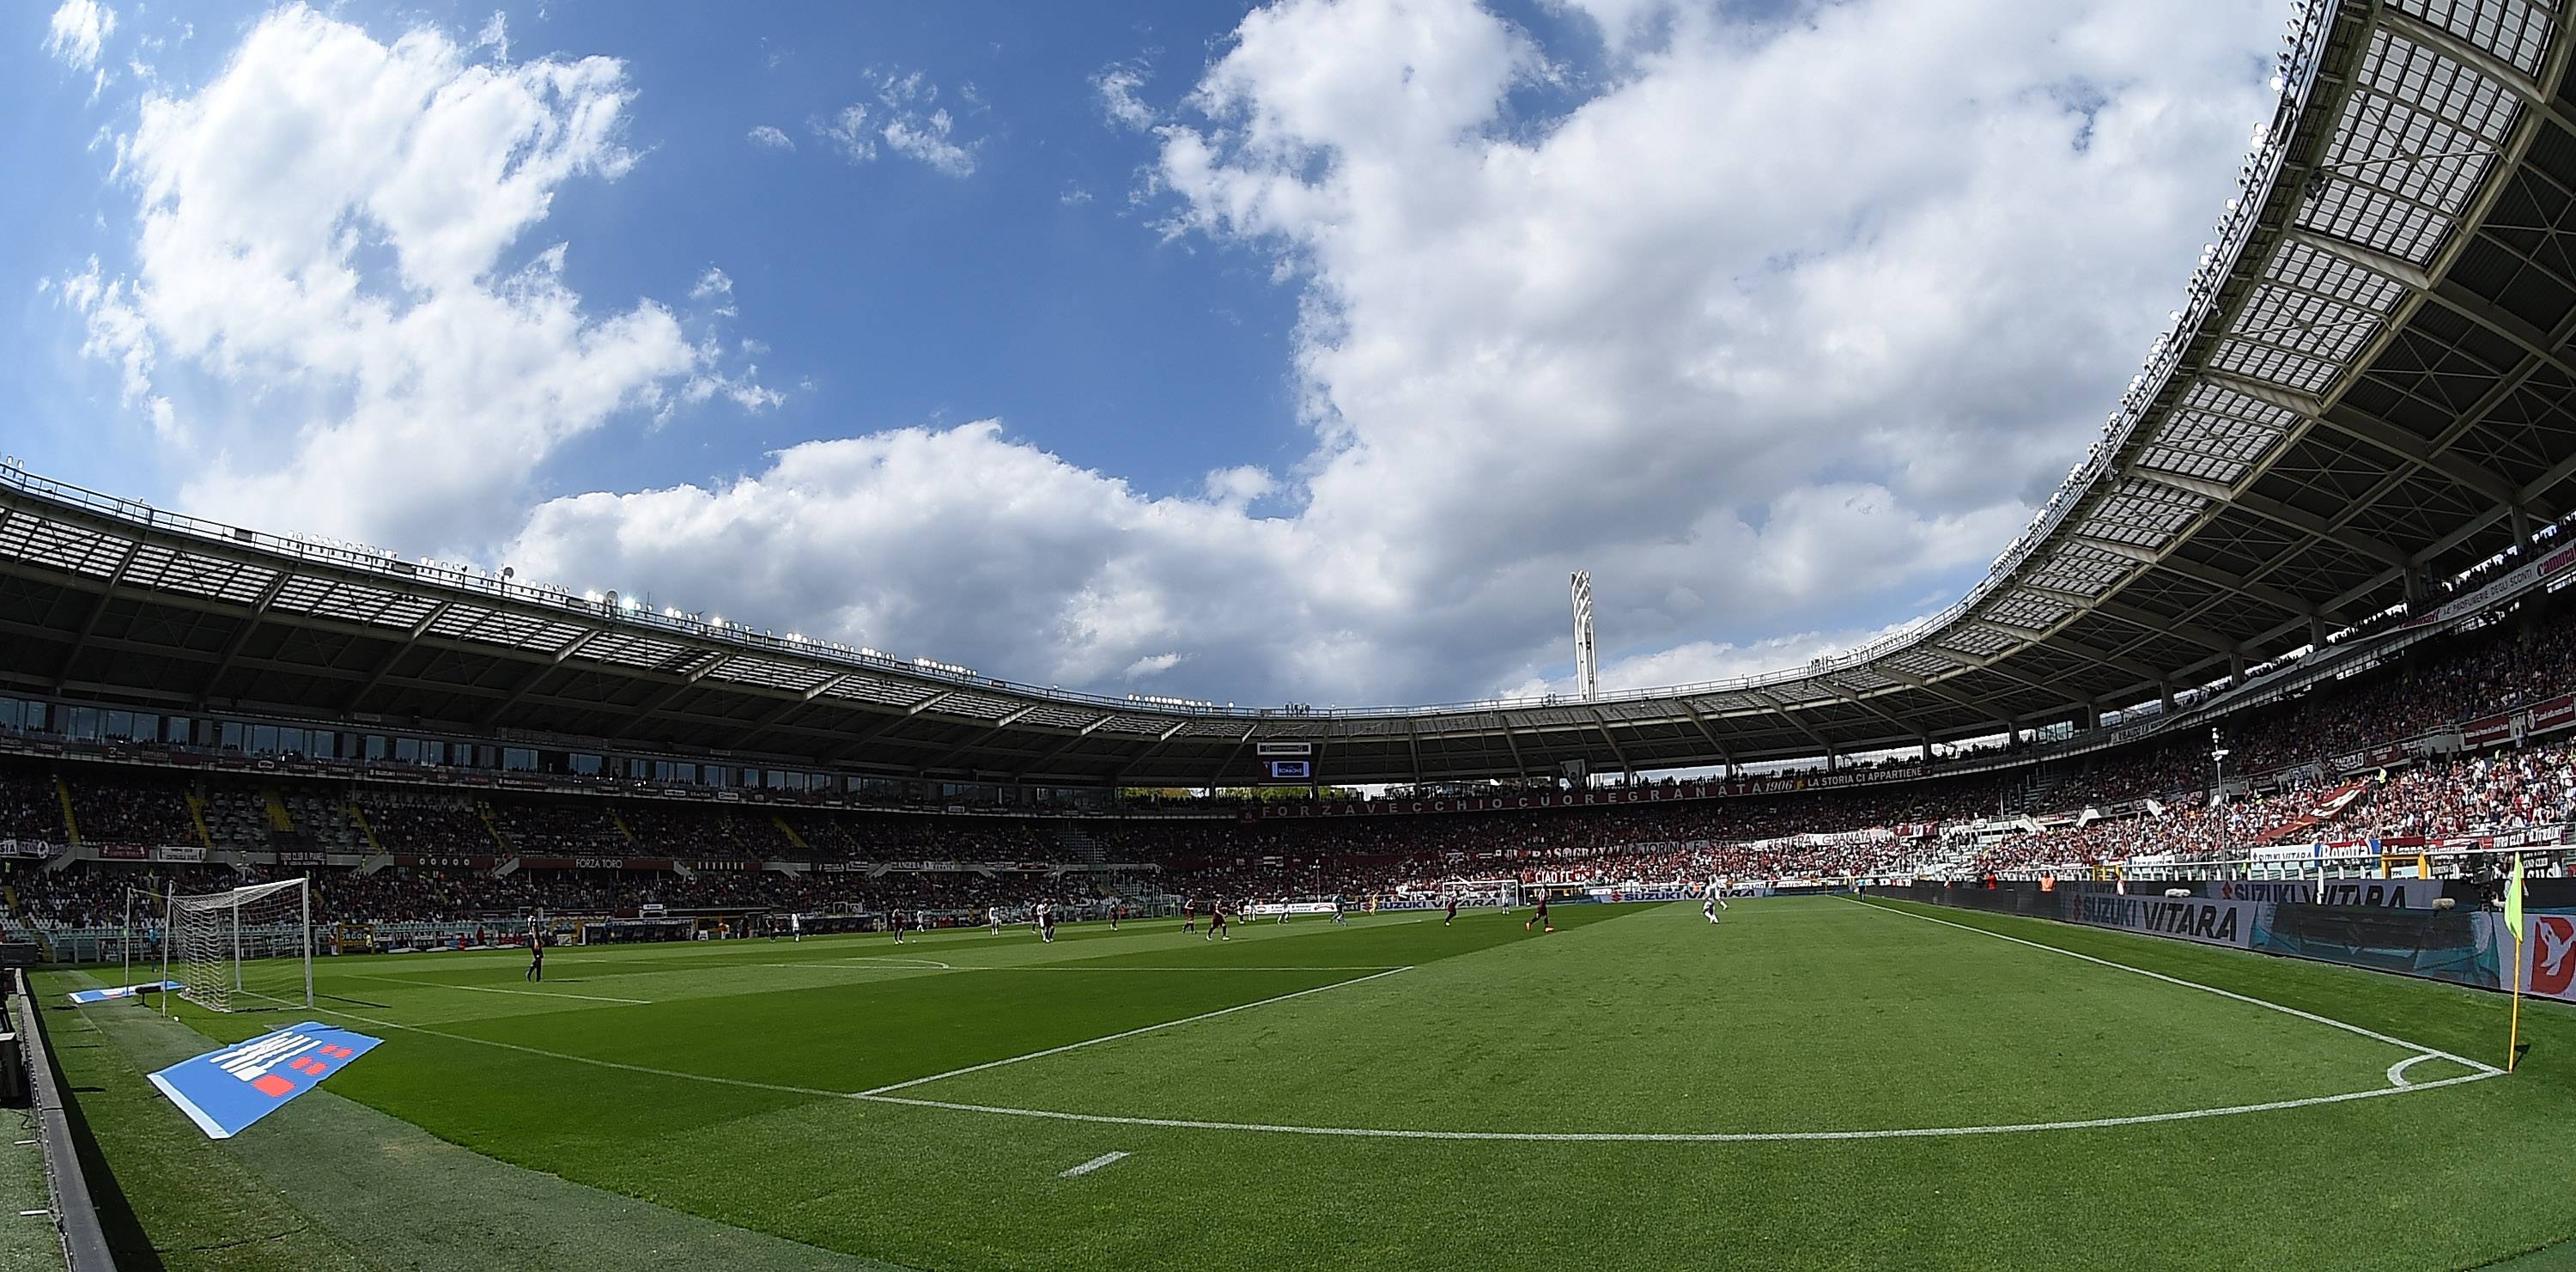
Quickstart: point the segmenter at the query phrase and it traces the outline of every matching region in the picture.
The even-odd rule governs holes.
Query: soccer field
[[[1487,1267],[1520,1259],[1583,1267],[2469,1268],[2576,1238],[2576,1015],[2526,1003],[2527,1064],[2501,1077],[2504,1000],[2433,984],[2020,919],[1835,898],[1739,902],[1713,930],[1692,905],[1561,907],[1553,935],[1523,931],[1525,911],[1242,924],[1226,944],[1179,934],[1176,920],[1070,930],[1053,945],[971,929],[892,944],[883,936],[555,950],[542,986],[523,981],[524,955],[482,952],[319,961],[317,1018],[386,1038],[375,1052],[236,1140],[209,1142],[139,1076],[200,1049],[306,1018],[303,1010],[161,1018],[132,1005],[53,1009],[49,1030],[116,1182],[110,1215],[170,1267],[647,1266],[1005,1268]],[[53,1002],[88,977],[46,976]]]

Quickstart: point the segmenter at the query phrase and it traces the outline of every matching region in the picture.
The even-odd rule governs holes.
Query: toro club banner
[[[148,1076],[152,1083],[213,1139],[232,1137],[376,1046],[382,1040],[315,1022],[304,1022],[186,1060]]]

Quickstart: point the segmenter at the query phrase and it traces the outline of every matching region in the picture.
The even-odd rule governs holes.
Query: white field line
[[[746,966],[796,969],[916,972],[934,970],[946,971],[965,970],[944,962],[922,959],[903,959],[869,956],[847,959],[806,960],[797,962],[719,963],[677,971],[666,969],[625,975],[671,975]]]
[[[2504,1072],[2494,1066],[2339,1020],[2230,991],[2058,947],[1902,909],[1855,902],[1877,912],[1924,921],[2076,959],[2214,995],[2344,1031],[2416,1053],[2448,1060],[2477,1072],[2478,1076],[2496,1076]]]
[[[2504,1076],[2494,1069],[2431,1082],[2264,1103],[2111,1118],[1997,1125],[1830,1131],[1682,1133],[1625,1132],[1450,1131],[1402,1128],[1325,1127],[1099,1115],[939,1101],[871,1092],[852,1093],[682,1071],[588,1057],[380,1019],[330,1008],[314,1007],[307,1010],[365,1024],[611,1070],[827,1099],[851,1099],[921,1108],[1094,1124],[1343,1137],[1457,1141],[1714,1143],[1858,1140],[2004,1134],[2100,1128],[2192,1120],[2340,1103],[2422,1091]]]
[[[715,1084],[825,1098],[845,1098],[845,1092],[674,1070],[576,1055],[502,1041],[475,1037],[318,1006],[308,1007],[290,1000],[244,991],[280,1004],[377,1027],[398,1030],[600,1068]]]
[[[322,1007],[307,1008],[313,1011],[371,1025],[607,1069],[823,1098],[863,1098],[949,1077],[1079,1049],[1118,1039],[1228,1014],[1409,970],[1409,966],[1180,1019],[883,1087],[868,1092],[854,1093],[688,1072],[577,1055],[503,1041],[480,1038]],[[301,1006],[289,1000],[243,991],[290,1006]]]
[[[1445,1131],[1424,1129],[1305,1126],[1099,1115],[951,1102],[864,1093],[853,1098],[915,1107],[1095,1124],[1341,1137],[1465,1141],[1713,1143],[1864,1140],[2010,1134],[2117,1127],[2192,1120],[2340,1103],[2411,1093],[2502,1076],[2498,1071],[2471,1074],[2425,1083],[2263,1103],[2110,1118],[1995,1125],[1828,1131],[1678,1133],[1640,1132]]]
[[[554,991],[533,991],[463,985],[441,982],[358,973],[343,973],[355,978],[441,989],[550,998],[575,999],[633,1005],[651,1005],[649,1000]]]
[[[1406,966],[1385,965],[1337,966],[1128,966],[1092,967],[1061,965],[971,965],[954,969],[962,971],[1025,972],[1046,972],[1088,974],[1111,973],[1212,973],[1235,972],[1314,972],[1365,971],[1383,973],[1410,969]]]
[[[1122,1151],[1112,1151],[1073,1167],[1059,1173],[1059,1178],[1075,1178],[1114,1163],[1129,1156],[1129,1153]]]
[[[2422,1054],[2398,1061],[2388,1068],[2385,1075],[2389,1083],[2395,1087],[2409,1087],[2402,1075],[2410,1067],[2426,1060],[2442,1058],[2432,1054]]]
[[[932,970],[967,972],[1102,974],[1126,973],[1335,972],[1382,972],[1405,969],[1394,965],[1266,966],[1126,966],[1092,967],[1049,964],[1027,965],[957,965],[930,963],[925,967],[908,966],[852,967],[838,961],[809,961],[792,963],[732,964],[728,966],[754,966],[770,968],[914,972]],[[643,973],[643,975],[674,974],[666,972]]]
[[[885,1085],[850,1094],[850,1098],[870,1098],[946,1079],[1043,1058],[1157,1031],[1207,1020],[1332,990],[1365,983],[1412,969],[1408,966],[1296,991],[1187,1017],[1158,1023],[1026,1054],[964,1067],[933,1075]]]

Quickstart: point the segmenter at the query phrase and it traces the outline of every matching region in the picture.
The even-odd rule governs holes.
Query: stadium
[[[2539,0],[2302,0],[2278,50],[2276,99],[2166,333],[2065,480],[1966,593],[1895,632],[1782,670],[1662,688],[1595,690],[1588,577],[1578,575],[1575,690],[1392,707],[1269,705],[1061,688],[681,609],[307,534],[199,516],[0,463],[0,860],[12,1012],[0,1072],[25,1120],[1,1184],[19,1205],[0,1266],[35,1268],[760,1268],[1491,1267],[2547,1268],[2576,1266],[2576,844],[2576,251],[2576,40]]]

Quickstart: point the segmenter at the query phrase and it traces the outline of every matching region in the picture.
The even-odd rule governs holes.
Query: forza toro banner
[[[2249,948],[2258,906],[2254,902],[2203,898],[2152,898],[2099,893],[2084,893],[2069,896],[2068,917],[2079,923],[2244,949]]]

